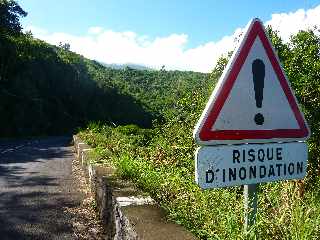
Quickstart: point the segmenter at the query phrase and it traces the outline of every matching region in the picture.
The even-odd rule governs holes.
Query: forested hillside
[[[143,127],[150,127],[153,119],[160,117],[162,109],[167,108],[169,103],[168,98],[184,84],[192,85],[200,79],[206,78],[204,74],[173,71],[174,72],[146,70],[135,70],[127,67],[119,70],[105,67],[97,62],[89,60],[68,50],[66,46],[53,46],[32,37],[32,33],[22,34],[19,22],[19,15],[26,16],[25,12],[21,9],[17,11],[16,5],[12,5],[10,16],[16,19],[12,23],[4,21],[0,30],[0,116],[0,137],[7,137],[41,135],[52,135],[70,133],[79,127],[83,127],[91,121],[99,121],[113,125],[133,123]]]
[[[2,103],[0,108],[1,120],[1,137],[7,137],[27,135],[60,134],[71,132],[77,127],[85,126],[89,121],[101,121],[115,125],[131,123],[150,128],[152,119],[159,115],[159,111],[167,104],[167,97],[182,84],[182,78],[192,85],[199,77],[204,78],[203,74],[146,70],[136,70],[128,68],[121,70],[106,68],[98,63],[59,47],[53,46],[34,38],[30,35],[21,34],[17,36],[11,36],[1,35],[1,41],[0,71],[1,83],[0,97]],[[8,121],[11,125],[5,125]]]
[[[0,111],[1,117],[1,137],[7,137],[33,135],[60,134],[71,132],[77,127],[82,126],[90,121],[99,120],[115,124],[132,122],[145,127],[150,126],[152,118],[151,112],[144,108],[138,100],[124,92],[121,85],[117,85],[117,78],[122,78],[125,74],[120,71],[116,74],[110,69],[106,69],[101,65],[69,51],[46,43],[33,38],[31,34],[8,35],[1,33],[0,77],[1,81],[0,95],[1,103]]]

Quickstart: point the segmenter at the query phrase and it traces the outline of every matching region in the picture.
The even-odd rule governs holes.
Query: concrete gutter
[[[73,137],[76,155],[80,162],[90,184],[91,190],[94,194],[99,216],[103,223],[106,229],[107,235],[106,239],[111,240],[134,240],[138,239],[149,240],[197,240],[194,236],[180,225],[167,221],[164,212],[150,196],[139,190],[130,182],[119,179],[115,174],[115,169],[108,167],[103,167],[89,164],[91,147],[84,143],[77,135]]]

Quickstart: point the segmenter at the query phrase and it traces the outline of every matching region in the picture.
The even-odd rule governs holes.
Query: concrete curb
[[[108,167],[102,167],[89,164],[90,152],[92,149],[75,135],[73,139],[76,155],[79,160],[89,182],[91,190],[94,195],[98,211],[99,216],[105,226],[107,234],[106,239],[111,240],[134,240],[138,239],[151,240],[196,240],[196,238],[181,226],[172,222],[168,222],[163,211],[152,198],[134,187],[132,183],[117,178],[115,174],[115,169]]]

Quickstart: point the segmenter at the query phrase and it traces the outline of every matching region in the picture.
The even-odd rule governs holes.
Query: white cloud
[[[61,32],[49,33],[45,30],[34,26],[26,27],[27,30],[31,30],[36,37],[56,45],[62,42],[68,42],[71,46],[71,50],[92,59],[107,63],[115,63],[119,64],[130,63],[140,64],[159,69],[164,64],[167,69],[190,70],[204,72],[210,72],[221,55],[233,50],[236,44],[236,39],[243,30],[242,28],[238,28],[232,35],[223,37],[222,39],[216,42],[212,41],[196,47],[187,49],[188,35],[184,34],[174,34],[164,37],[159,37],[152,39],[145,35],[139,35],[131,31],[121,32],[117,32],[97,26],[88,29],[88,34],[81,36],[77,36]],[[304,30],[320,24],[320,5],[312,9],[306,10],[301,9],[295,12],[286,13],[272,14],[271,19],[264,24],[271,25],[274,29],[279,31],[281,37],[287,42],[290,35],[296,33],[300,30]]]
[[[88,29],[88,33],[91,34],[98,34],[102,32],[103,30],[103,28],[101,27],[91,27]]]
[[[315,26],[320,26],[320,5],[316,7],[308,10],[300,9],[295,12],[286,13],[272,14],[271,20],[268,21],[264,24],[271,25],[274,30],[278,30],[283,40],[287,42],[292,34],[296,34],[300,30],[306,30],[311,29]]]

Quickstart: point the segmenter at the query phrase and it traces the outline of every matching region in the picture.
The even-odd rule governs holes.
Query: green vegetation
[[[140,102],[125,92],[116,82],[122,83],[122,78],[126,75],[125,71],[115,73],[110,69],[106,69],[98,63],[90,61],[76,54],[34,39],[29,35],[21,35],[17,36],[1,36],[0,41],[0,99],[1,103],[0,108],[0,121],[1,137],[47,134],[61,134],[73,131],[76,127],[83,126],[90,121],[101,121],[118,124],[133,123],[146,127],[150,126],[153,116],[147,109],[143,108]],[[114,74],[115,82],[110,82],[109,76]]]
[[[229,58],[221,58],[211,74],[175,71],[136,70],[129,68],[117,70],[105,67],[70,51],[68,44],[57,47],[33,38],[31,33],[23,34],[18,19],[26,14],[14,1],[0,0],[0,137],[12,137],[29,135],[64,134],[73,131],[78,127],[84,127],[79,135],[96,149],[93,161],[100,164],[113,164],[118,170],[118,174],[125,179],[130,179],[156,199],[167,212],[169,218],[185,226],[202,239],[318,239],[320,235],[320,183],[319,179],[320,111],[320,39],[317,30],[300,32],[285,44],[270,28],[269,33],[307,119],[313,134],[308,143],[310,152],[308,175],[305,181],[290,181],[264,184],[260,187],[258,222],[248,235],[244,237],[242,228],[243,220],[242,187],[202,191],[194,182],[194,153],[196,146],[192,137],[192,130]]]
[[[65,46],[57,47],[33,38],[31,33],[25,34],[20,33],[21,28],[17,19],[19,15],[27,15],[12,1],[0,0],[0,13],[7,12],[0,17],[0,94],[0,137],[9,137],[39,135],[50,135],[71,133],[78,127],[84,126],[91,121],[101,121],[116,124],[123,124],[134,123],[140,126],[151,127],[151,122],[154,117],[149,110],[144,107],[139,100],[128,93],[129,89],[126,82],[133,77],[128,74],[129,69],[118,71],[107,69],[97,62],[91,61],[79,55],[69,51]]]
[[[1,31],[10,34],[15,35],[21,33],[22,28],[19,21],[19,18],[27,16],[27,14],[15,1],[11,0],[0,0],[0,23]]]

